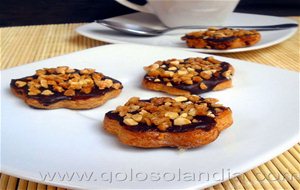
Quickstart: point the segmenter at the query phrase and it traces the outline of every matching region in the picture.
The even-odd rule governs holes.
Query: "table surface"
[[[93,40],[79,35],[75,33],[74,29],[84,23],[78,24],[43,25],[35,26],[9,27],[0,29],[1,44],[0,48],[1,52],[1,69],[5,69],[30,63],[36,61],[93,47],[107,44],[108,43]],[[239,189],[245,189],[249,190],[256,189],[300,189],[300,144],[298,143],[293,147],[277,157],[239,176],[209,188],[207,189]],[[224,56],[273,66],[289,70],[300,71],[300,34],[298,29],[298,33],[288,40],[280,44],[267,48],[259,50],[239,53],[221,54]],[[21,179],[3,174],[1,174],[1,189],[26,189],[30,190],[55,189],[62,189],[62,188],[50,186]],[[300,17],[291,17],[294,19],[300,22]]]

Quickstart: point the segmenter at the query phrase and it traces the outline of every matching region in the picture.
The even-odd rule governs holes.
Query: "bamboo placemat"
[[[75,33],[74,29],[83,24],[62,24],[60,25],[28,26],[0,28],[1,36],[1,69],[5,69],[64,54],[106,44],[106,43],[93,40],[83,37]],[[214,186],[206,189],[212,190],[235,189],[241,190],[242,189],[250,190],[255,189],[300,189],[300,145],[299,143],[284,153],[260,166],[234,178]],[[224,56],[260,63],[295,71],[300,71],[300,34],[298,29],[298,33],[288,40],[278,45],[259,50],[240,53],[222,54]],[[6,190],[16,189],[21,190],[25,189],[30,190],[56,189],[61,190],[62,188],[39,184],[3,174],[1,174],[1,190]],[[293,17],[299,24],[300,17]]]

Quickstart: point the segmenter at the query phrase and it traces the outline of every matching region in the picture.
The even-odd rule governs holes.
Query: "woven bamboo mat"
[[[1,69],[5,69],[64,54],[106,44],[106,43],[93,40],[80,36],[74,32],[75,28],[82,24],[62,24],[60,25],[28,26],[3,28],[0,29],[1,35]],[[300,144],[298,143],[292,148],[275,158],[262,165],[239,176],[209,188],[209,190],[237,189],[240,190],[244,189],[248,190],[257,189],[300,189]],[[295,71],[300,71],[300,34],[298,30],[298,33],[288,40],[278,45],[271,47],[259,50],[247,52],[231,54],[221,54],[224,56],[260,63]],[[3,174],[1,174],[1,190],[22,189],[33,190],[54,189],[63,189],[55,187],[39,184]],[[300,17],[292,17],[299,22]]]

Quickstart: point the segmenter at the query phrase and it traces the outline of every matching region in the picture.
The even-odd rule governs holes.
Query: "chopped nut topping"
[[[128,126],[136,126],[140,124],[148,126],[155,126],[158,130],[163,131],[168,131],[169,128],[173,126],[183,126],[188,125],[194,123],[201,122],[201,119],[197,118],[200,116],[210,118],[214,118],[225,109],[229,109],[223,106],[217,107],[213,107],[212,104],[216,105],[215,104],[217,100],[212,98],[204,99],[196,95],[192,95],[188,96],[181,96],[174,98],[166,97],[152,98],[148,100],[141,100],[137,97],[133,97],[129,99],[127,103],[123,106],[118,106],[117,109],[111,112],[116,113],[123,118],[123,123]]]
[[[214,39],[218,39],[226,37],[226,38],[233,37],[241,37],[247,35],[256,35],[258,32],[255,30],[250,30],[236,29],[226,28],[222,28],[210,27],[212,28],[208,28],[208,30],[202,31],[191,32],[187,34],[183,37],[183,39],[188,37],[191,36],[195,38],[199,38],[208,39],[212,38]]]
[[[201,82],[209,80],[214,80],[219,81],[226,79],[230,80],[234,72],[232,67],[228,63],[219,61],[212,57],[202,58],[195,57],[197,58],[189,58],[184,60],[180,60],[172,59],[164,61],[158,61],[151,65],[144,68],[147,73],[146,81],[147,80],[153,81],[157,83],[163,83],[168,86],[172,86],[176,87],[182,85],[193,85],[194,83],[199,84],[199,89],[203,90],[208,89],[203,84],[200,86]]]
[[[107,78],[101,73],[97,73],[94,69],[90,69],[86,68],[82,70],[78,70],[70,68],[67,66],[60,66],[56,68],[50,68],[40,69],[36,71],[36,76],[28,77],[24,79],[17,80],[15,83],[16,86],[20,88],[28,85],[28,95],[40,95],[38,94],[46,95],[50,95],[55,92],[62,93],[67,96],[74,96],[77,90],[80,93],[87,94],[92,93],[93,89],[97,88],[101,90],[108,88],[119,89],[123,87],[120,82]]]

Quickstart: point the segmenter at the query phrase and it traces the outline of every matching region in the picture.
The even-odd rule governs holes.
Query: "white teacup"
[[[238,4],[239,0],[147,0],[147,3],[143,6],[135,4],[126,0],[115,0],[125,6],[130,8],[141,12],[150,13],[156,15],[167,27],[188,26],[204,25],[209,26],[218,26],[223,25],[225,21],[228,17],[233,11]]]

